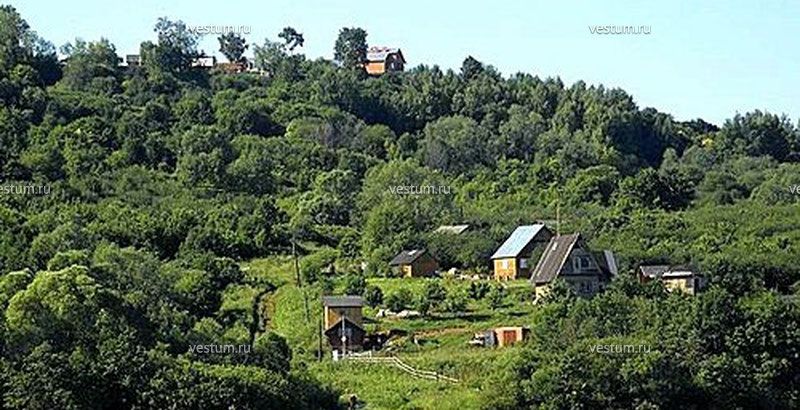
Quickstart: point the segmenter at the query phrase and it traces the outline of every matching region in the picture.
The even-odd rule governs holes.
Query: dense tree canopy
[[[250,323],[251,315],[223,307],[224,296],[263,286],[240,271],[238,261],[288,253],[294,244],[303,259],[303,280],[320,281],[344,263],[356,290],[366,292],[373,303],[384,296],[362,285],[363,275],[389,275],[388,260],[401,249],[428,247],[445,265],[479,273],[489,272],[488,256],[516,225],[555,218],[558,208],[563,231],[582,232],[593,247],[615,250],[623,274],[612,290],[591,301],[556,295],[534,322],[535,343],[498,378],[490,408],[711,407],[796,408],[800,403],[797,318],[800,248],[800,130],[788,118],[761,111],[737,115],[718,127],[700,120],[684,122],[651,108],[641,108],[622,90],[520,74],[505,77],[491,66],[467,56],[459,72],[424,65],[386,76],[368,77],[359,69],[365,58],[367,33],[361,28],[343,28],[335,44],[336,63],[302,56],[303,36],[292,27],[252,48],[258,73],[231,73],[192,67],[198,39],[181,21],[158,19],[155,40],[141,43],[143,67],[118,66],[115,46],[106,40],[76,41],[64,48],[68,58],[59,66],[52,46],[41,40],[11,6],[0,6],[0,167],[1,185],[46,185],[47,195],[0,195],[0,378],[3,408],[226,408],[235,401],[243,408],[331,408],[335,395],[292,365],[292,351],[281,337]],[[631,283],[626,279],[638,264],[651,263],[696,263],[711,277],[711,291],[692,300]],[[251,345],[255,353],[244,360],[192,355],[188,346],[220,340]],[[614,341],[655,346],[651,355],[611,358],[590,354],[589,346]],[[219,40],[228,60],[241,61],[245,39],[227,35]],[[431,233],[439,224],[470,223],[471,233],[457,238]],[[443,311],[464,304],[457,294],[446,301],[432,288]],[[404,295],[387,294],[385,298],[402,307],[411,303]],[[502,289],[490,291],[498,307],[505,303]]]

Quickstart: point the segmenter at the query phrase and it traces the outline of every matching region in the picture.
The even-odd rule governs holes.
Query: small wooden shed
[[[433,276],[439,268],[438,262],[426,249],[414,249],[416,250],[403,251],[396,255],[389,263],[391,267],[397,271],[402,277],[420,277]]]

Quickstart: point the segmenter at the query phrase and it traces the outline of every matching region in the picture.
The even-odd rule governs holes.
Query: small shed
[[[520,326],[510,326],[508,327],[498,327],[493,329],[497,345],[499,347],[509,346],[523,341],[528,335],[530,330],[528,328]]]
[[[438,262],[426,249],[414,249],[416,250],[403,251],[398,254],[390,261],[389,265],[404,277],[420,277],[433,276],[439,268]]]
[[[529,328],[521,326],[506,326],[504,327],[499,327],[484,331],[475,333],[473,339],[468,343],[472,345],[487,347],[502,347],[509,346],[522,341],[528,337],[530,330]]]
[[[363,316],[362,312],[363,304],[363,298],[359,296],[349,296],[325,296],[322,298],[323,304],[323,313],[324,329],[327,330],[339,322],[342,317],[346,318],[359,326],[363,326]]]

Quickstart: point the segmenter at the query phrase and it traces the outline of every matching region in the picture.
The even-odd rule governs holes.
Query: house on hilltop
[[[439,268],[438,262],[426,249],[415,249],[408,251],[402,251],[393,258],[389,264],[400,276],[407,277],[420,277],[433,276]]]
[[[547,243],[553,235],[543,224],[521,226],[517,227],[501,246],[497,250],[491,257],[494,268],[494,278],[497,280],[511,280],[521,277],[528,278],[530,274],[534,249]]]
[[[404,65],[406,62],[400,49],[399,48],[379,47],[372,47],[367,50],[366,61],[364,67],[368,74],[373,75],[380,75],[389,72],[400,72],[404,70]]]
[[[673,266],[667,265],[642,265],[637,270],[637,277],[640,283],[647,283],[653,281],[661,281],[668,291],[679,291],[687,294],[694,295],[703,290],[707,284],[705,276],[699,273],[693,267],[686,265]]]
[[[366,332],[363,326],[363,316],[362,312],[363,304],[363,299],[359,296],[326,296],[322,298],[323,306],[323,319],[324,333],[332,348],[336,350],[360,350],[363,345]]]
[[[617,272],[617,265],[612,252],[606,251],[594,255],[589,249],[580,234],[554,236],[547,245],[531,276],[531,281],[535,288],[537,298],[545,296],[550,290],[552,282],[557,278],[561,278],[574,289],[577,294],[583,296],[591,296],[601,291]]]

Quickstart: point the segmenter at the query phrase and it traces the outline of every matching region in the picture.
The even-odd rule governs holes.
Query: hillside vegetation
[[[256,74],[192,67],[198,40],[180,21],[158,20],[154,40],[141,43],[142,66],[120,67],[114,45],[103,39],[69,43],[63,62],[11,6],[1,6],[0,11],[0,377],[3,409],[98,408],[249,409],[338,408],[341,395],[355,393],[374,408],[800,408],[800,284],[800,129],[788,118],[765,112],[734,113],[724,124],[678,120],[653,108],[640,108],[626,91],[520,73],[503,76],[490,65],[468,56],[458,71],[424,65],[372,78],[361,67],[367,44],[364,30],[343,28],[335,45],[336,61],[305,59],[302,34],[286,27],[277,38],[252,45]],[[557,218],[564,233],[581,232],[593,249],[611,249],[619,256],[620,274],[604,294],[584,300],[559,287],[535,306],[523,282],[478,299],[469,296],[468,284],[443,280],[409,283],[393,277],[387,263],[399,250],[426,247],[446,266],[472,274],[490,273],[489,256],[516,225]],[[424,310],[422,318],[372,322],[368,330],[401,329],[431,340],[418,346],[408,337],[394,351],[415,366],[464,379],[456,385],[409,381],[393,369],[316,361],[320,295],[370,290],[378,285],[386,297],[374,308],[398,305]],[[695,264],[711,279],[708,291],[696,297],[668,293],[659,284],[639,285],[631,275],[641,263]],[[465,346],[473,331],[511,322],[532,327],[529,342],[509,349],[476,349]],[[220,38],[223,53],[233,62],[242,62],[243,38]],[[460,237],[430,234],[438,225],[468,223],[474,228]],[[599,354],[596,345],[648,345],[638,354]],[[247,346],[247,354],[201,353],[194,347],[212,345]],[[425,305],[429,282],[444,284],[446,297],[438,303]],[[299,257],[299,276],[295,271],[293,248]]]

